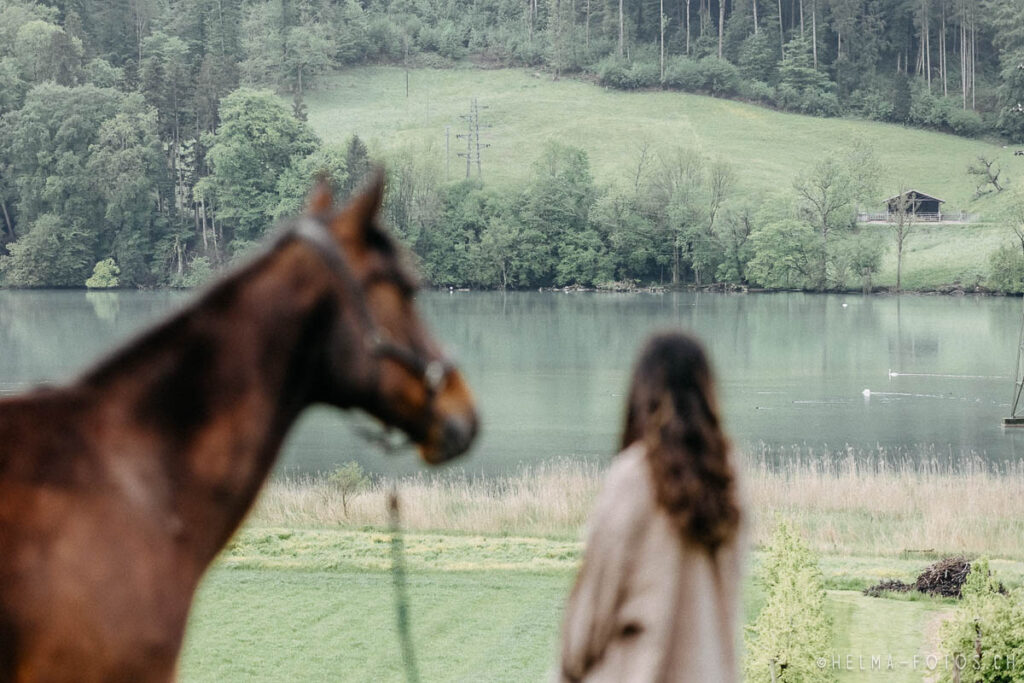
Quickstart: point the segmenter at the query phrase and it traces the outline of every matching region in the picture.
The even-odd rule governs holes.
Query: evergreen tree
[[[836,679],[830,668],[820,666],[820,661],[832,662],[832,642],[831,621],[825,611],[825,592],[823,578],[816,558],[790,523],[782,522],[776,528],[760,570],[759,578],[767,597],[766,603],[755,621],[746,651],[745,680],[751,683],[825,683]]]

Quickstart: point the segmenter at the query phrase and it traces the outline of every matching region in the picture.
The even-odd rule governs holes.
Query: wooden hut
[[[942,199],[911,189],[899,195],[896,195],[885,200],[887,208],[887,217],[892,218],[901,211],[912,214],[919,220],[926,220],[939,221],[943,219],[940,205],[946,202]]]

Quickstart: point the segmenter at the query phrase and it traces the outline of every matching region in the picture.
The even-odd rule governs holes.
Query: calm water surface
[[[472,471],[498,472],[520,464],[565,456],[604,459],[613,451],[620,425],[625,386],[634,356],[647,333],[663,328],[690,329],[706,341],[717,370],[727,426],[737,443],[747,451],[798,445],[805,451],[839,450],[848,444],[863,450],[886,449],[908,453],[974,453],[995,462],[1024,456],[1024,432],[1004,432],[999,425],[1011,398],[1023,306],[1019,299],[960,297],[878,297],[790,294],[738,295],[695,293],[648,295],[521,293],[429,293],[419,295],[419,307],[462,367],[478,397],[485,428],[472,456],[458,464]],[[0,394],[16,393],[40,382],[65,381],[144,327],[186,303],[191,295],[178,292],[0,291]],[[355,459],[374,472],[410,472],[419,468],[410,453],[385,459],[353,434],[351,417],[320,407],[307,412],[289,438],[281,467],[290,470],[322,470]]]

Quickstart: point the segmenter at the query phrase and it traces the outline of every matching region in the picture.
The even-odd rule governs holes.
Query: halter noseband
[[[365,298],[365,287],[355,276],[342,250],[321,221],[308,216],[302,216],[295,220],[283,233],[281,241],[293,238],[310,246],[342,281],[350,296],[356,312],[366,332],[362,340],[370,355],[379,358],[388,358],[396,362],[425,384],[431,403],[454,370],[454,366],[446,359],[424,360],[410,346],[399,344],[385,337],[375,322]]]

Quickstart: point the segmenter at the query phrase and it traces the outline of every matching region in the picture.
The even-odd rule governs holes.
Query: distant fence
[[[922,212],[907,216],[912,220],[922,222],[967,223],[973,222],[978,219],[979,215],[961,211],[959,212],[949,212],[945,213],[939,212],[928,213]],[[890,214],[886,212],[876,213],[861,212],[857,214],[856,218],[857,222],[865,223],[882,222],[895,222],[895,214]]]

